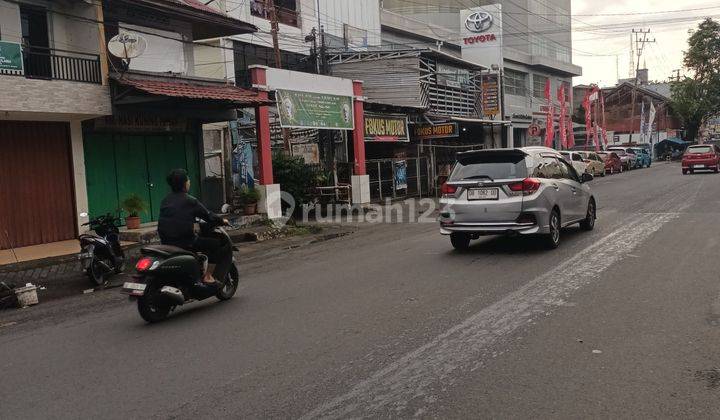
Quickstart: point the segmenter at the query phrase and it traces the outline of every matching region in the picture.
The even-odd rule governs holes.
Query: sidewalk
[[[141,245],[137,243],[127,247],[128,264],[125,273],[111,277],[108,285],[104,287],[94,287],[80,267],[80,263],[74,255],[59,257],[45,261],[40,265],[14,265],[17,269],[13,270],[5,266],[0,266],[0,281],[20,286],[30,283],[43,288],[38,290],[40,305],[44,302],[120,286],[134,271],[133,267],[139,256]],[[306,226],[286,226],[280,229],[263,225],[246,227],[228,232],[238,249],[235,255],[240,264],[278,254],[288,250],[344,236],[355,232],[356,228],[352,225],[342,225],[325,224]]]

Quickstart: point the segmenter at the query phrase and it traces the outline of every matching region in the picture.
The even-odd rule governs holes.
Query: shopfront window
[[[548,78],[545,76],[535,74],[533,77],[533,96],[537,98],[545,98],[545,88]]]
[[[505,70],[504,75],[505,93],[511,95],[526,96],[527,92],[527,73],[511,70]]]
[[[291,26],[298,27],[299,25],[297,4],[296,0],[274,0],[278,22]],[[274,1],[268,0],[250,0],[251,15],[270,20],[272,16],[271,13],[271,8]]]

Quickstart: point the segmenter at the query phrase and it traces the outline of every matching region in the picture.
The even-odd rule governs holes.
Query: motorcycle
[[[105,284],[109,275],[118,274],[124,271],[126,260],[125,255],[120,243],[118,227],[115,223],[119,220],[110,214],[93,218],[82,226],[89,226],[95,233],[87,233],[79,236],[81,251],[78,255],[82,268],[86,273],[91,282],[98,286]]]
[[[136,265],[137,274],[133,276],[133,281],[123,284],[121,292],[128,295],[131,301],[136,301],[139,314],[146,322],[151,323],[162,321],[178,306],[194,301],[201,301],[214,296],[221,301],[231,299],[236,292],[239,284],[239,274],[234,257],[227,274],[224,279],[217,279],[218,286],[203,284],[201,280],[207,268],[207,257],[203,254],[168,245],[151,245],[141,248],[142,256]],[[208,233],[213,232],[220,235],[224,241],[233,242],[220,224],[200,223],[202,236],[209,236]]]

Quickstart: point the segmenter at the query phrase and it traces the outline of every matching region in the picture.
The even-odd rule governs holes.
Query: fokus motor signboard
[[[463,59],[470,61],[489,68],[496,64],[499,68],[503,68],[502,39],[502,10],[500,4],[492,4],[484,6],[461,10],[460,14],[461,44]]]

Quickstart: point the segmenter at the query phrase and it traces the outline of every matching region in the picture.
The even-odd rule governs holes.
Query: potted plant
[[[140,219],[139,214],[147,210],[147,206],[144,200],[137,194],[134,193],[127,196],[121,203],[121,207],[127,214],[125,220],[127,229],[140,229]]]
[[[257,213],[257,203],[260,197],[258,190],[254,188],[250,188],[247,186],[243,186],[239,192],[239,196],[240,200],[244,207],[244,215],[251,215]]]

